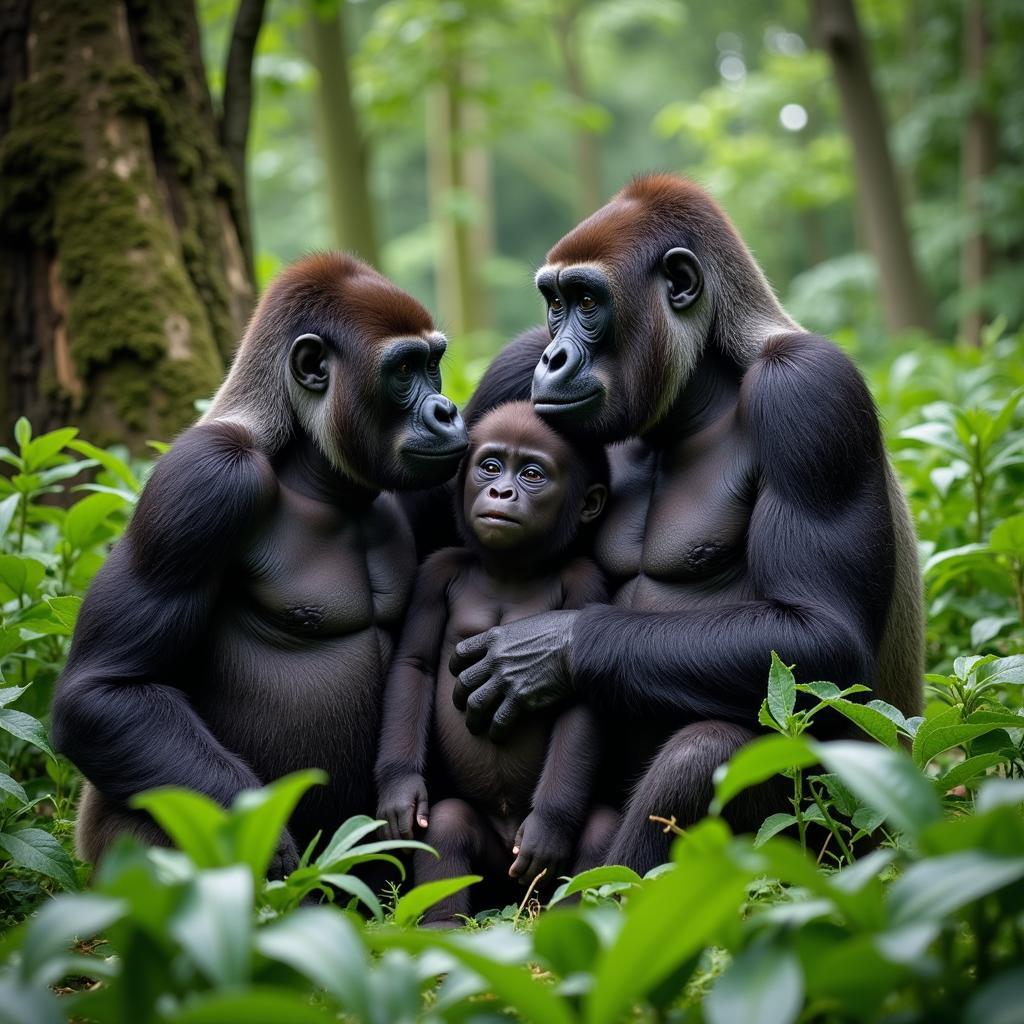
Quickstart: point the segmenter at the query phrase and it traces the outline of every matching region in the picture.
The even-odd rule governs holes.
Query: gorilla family
[[[238,793],[298,768],[326,768],[331,782],[308,793],[297,809],[271,870],[278,875],[295,866],[298,852],[322,829],[327,838],[346,817],[375,807],[373,771],[381,690],[417,566],[411,530],[391,490],[436,484],[453,475],[469,441],[455,406],[440,394],[439,362],[447,344],[422,306],[367,266],[347,256],[316,253],[281,273],[261,299],[228,376],[201,422],[183,434],[158,462],[126,531],[86,596],[53,707],[53,738],[89,780],[79,809],[77,841],[81,857],[95,862],[119,831],[159,844],[164,839],[151,819],[125,804],[137,792],[166,784],[190,787],[226,804]]]
[[[187,785],[220,800],[298,767],[324,766],[332,781],[300,803],[274,867],[279,873],[294,864],[295,844],[375,806],[374,763],[383,813],[394,835],[426,834],[448,860],[444,872],[476,857],[520,875],[573,862],[615,818],[594,811],[595,795],[623,809],[605,859],[645,871],[666,858],[668,838],[647,820],[655,813],[688,825],[707,811],[714,769],[752,736],[774,649],[802,678],[863,683],[909,716],[920,707],[923,622],[913,527],[886,455],[872,396],[850,360],[827,340],[805,333],[783,310],[729,219],[705,192],[683,178],[657,175],[637,179],[555,245],[535,279],[547,306],[547,324],[511,342],[489,368],[467,409],[474,449],[457,478],[455,512],[465,548],[436,553],[423,564],[408,617],[417,557],[414,539],[444,535],[445,507],[433,499],[402,505],[392,491],[432,487],[452,477],[468,445],[462,420],[440,390],[438,361],[445,344],[421,306],[366,266],[344,256],[312,255],[286,271],[266,293],[211,411],[159,461],[130,526],[87,596],[53,709],[55,739],[89,779],[78,821],[80,851],[94,860],[119,830],[160,841],[155,825],[125,803],[142,788]],[[757,827],[766,807],[756,795],[731,807],[738,827]],[[595,782],[598,720],[611,740]],[[599,468],[593,452],[608,445],[607,507]],[[374,744],[386,676],[386,707],[379,756]],[[505,503],[517,499],[533,509],[520,523]]]

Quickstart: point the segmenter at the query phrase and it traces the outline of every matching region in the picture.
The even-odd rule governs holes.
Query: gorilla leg
[[[620,818],[613,808],[601,804],[593,809],[585,824],[578,844],[572,873],[577,874],[606,863],[607,854],[620,822]]]
[[[626,865],[641,874],[668,860],[673,837],[648,819],[653,815],[674,819],[681,828],[689,827],[706,815],[713,793],[712,777],[716,768],[728,760],[737,749],[757,735],[753,731],[731,723],[716,720],[691,724],[677,731],[662,745],[627,801],[621,825],[612,842],[605,862]],[[736,832],[756,830],[766,815],[779,807],[781,800],[779,788],[772,783],[747,791],[728,805],[724,816]]]
[[[83,780],[78,805],[75,834],[75,852],[81,860],[97,866],[106,851],[120,835],[128,835],[149,846],[172,846],[168,837],[147,814],[126,807],[104,796],[88,781]]]
[[[485,844],[486,824],[469,804],[459,799],[448,798],[430,807],[429,824],[422,841],[439,852],[439,859],[424,851],[416,851],[413,858],[414,880],[416,884],[461,876],[470,873],[473,863],[480,860]],[[460,916],[470,916],[472,904],[469,890],[463,889],[430,908],[423,917],[423,924],[458,926]]]

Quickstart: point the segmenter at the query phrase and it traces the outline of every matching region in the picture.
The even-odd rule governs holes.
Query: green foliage
[[[84,587],[123,528],[146,471],[63,430],[38,437],[20,420],[0,480],[0,669],[0,849],[6,857],[0,894],[5,922],[25,920],[0,943],[0,1021],[319,1021],[457,1021],[505,1018],[569,1022],[656,1021],[945,1020],[954,1006],[966,1022],[1001,1019],[1019,1008],[1024,872],[1024,631],[1019,604],[1021,562],[1024,340],[995,326],[980,353],[921,346],[900,349],[869,370],[920,529],[928,586],[928,700],[924,715],[909,719],[862,687],[797,681],[792,668],[766,651],[767,695],[758,718],[766,734],[740,750],[717,774],[710,816],[678,837],[670,861],[642,877],[622,866],[600,867],[563,881],[541,913],[525,907],[483,914],[458,933],[439,933],[414,927],[424,910],[478,876],[380,894],[360,874],[361,864],[383,860],[401,878],[411,843],[379,842],[373,818],[353,817],[283,880],[263,879],[284,824],[299,798],[323,774],[303,771],[221,807],[196,794],[171,788],[137,798],[173,838],[178,850],[143,850],[124,839],[91,882],[69,852],[75,770],[50,750],[43,723]],[[733,836],[721,816],[744,790],[783,775],[789,800],[751,836]],[[811,736],[826,719],[843,722],[872,742],[821,742]]]

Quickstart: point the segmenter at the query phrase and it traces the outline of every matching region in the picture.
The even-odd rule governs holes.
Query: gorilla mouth
[[[468,449],[468,443],[464,443],[439,451],[431,449],[419,449],[408,447],[402,449],[402,454],[419,459],[443,461],[461,458]]]
[[[478,519],[490,522],[500,522],[519,525],[519,521],[512,517],[502,512],[495,510],[488,510],[478,514]]]
[[[590,405],[600,403],[603,390],[599,388],[582,397],[563,400],[558,400],[551,398],[545,398],[539,401],[535,399],[534,404],[535,411],[539,414],[552,413],[584,409]]]

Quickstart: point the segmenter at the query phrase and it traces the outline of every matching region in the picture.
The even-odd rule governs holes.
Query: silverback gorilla
[[[322,828],[327,836],[349,815],[375,808],[373,770],[381,688],[416,570],[412,533],[394,497],[380,491],[435,485],[454,473],[469,441],[453,403],[440,394],[439,361],[446,344],[422,306],[370,268],[345,255],[322,253],[306,257],[283,272],[262,297],[228,376],[202,421],[182,435],[153,471],[125,536],[114,550],[86,596],[53,707],[54,740],[88,778],[80,807],[77,838],[80,855],[95,862],[118,832],[130,832],[150,843],[163,841],[154,823],[125,802],[141,790],[164,785],[188,786],[226,804],[240,791],[309,765],[326,768],[331,782],[303,798],[270,868],[274,875],[291,869],[301,848]]]
[[[608,860],[643,871],[666,859],[668,838],[648,822],[649,814],[674,815],[684,827],[707,810],[713,770],[750,737],[765,690],[771,649],[796,667],[798,678],[867,683],[877,696],[912,714],[920,708],[923,623],[914,534],[902,493],[889,466],[872,397],[850,360],[827,340],[805,333],[781,308],[754,259],[722,210],[695,184],[661,174],[636,180],[554,246],[535,280],[549,309],[547,332],[531,331],[506,348],[486,374],[471,405],[471,420],[502,400],[531,397],[537,412],[560,430],[613,443],[610,503],[595,540],[594,558],[612,583],[612,604],[546,614],[491,629],[458,645],[451,664],[459,679],[453,695],[471,730],[502,740],[539,709],[566,699],[587,701],[614,718],[626,749],[623,781],[633,785]],[[738,827],[757,827],[764,801],[733,809]]]

